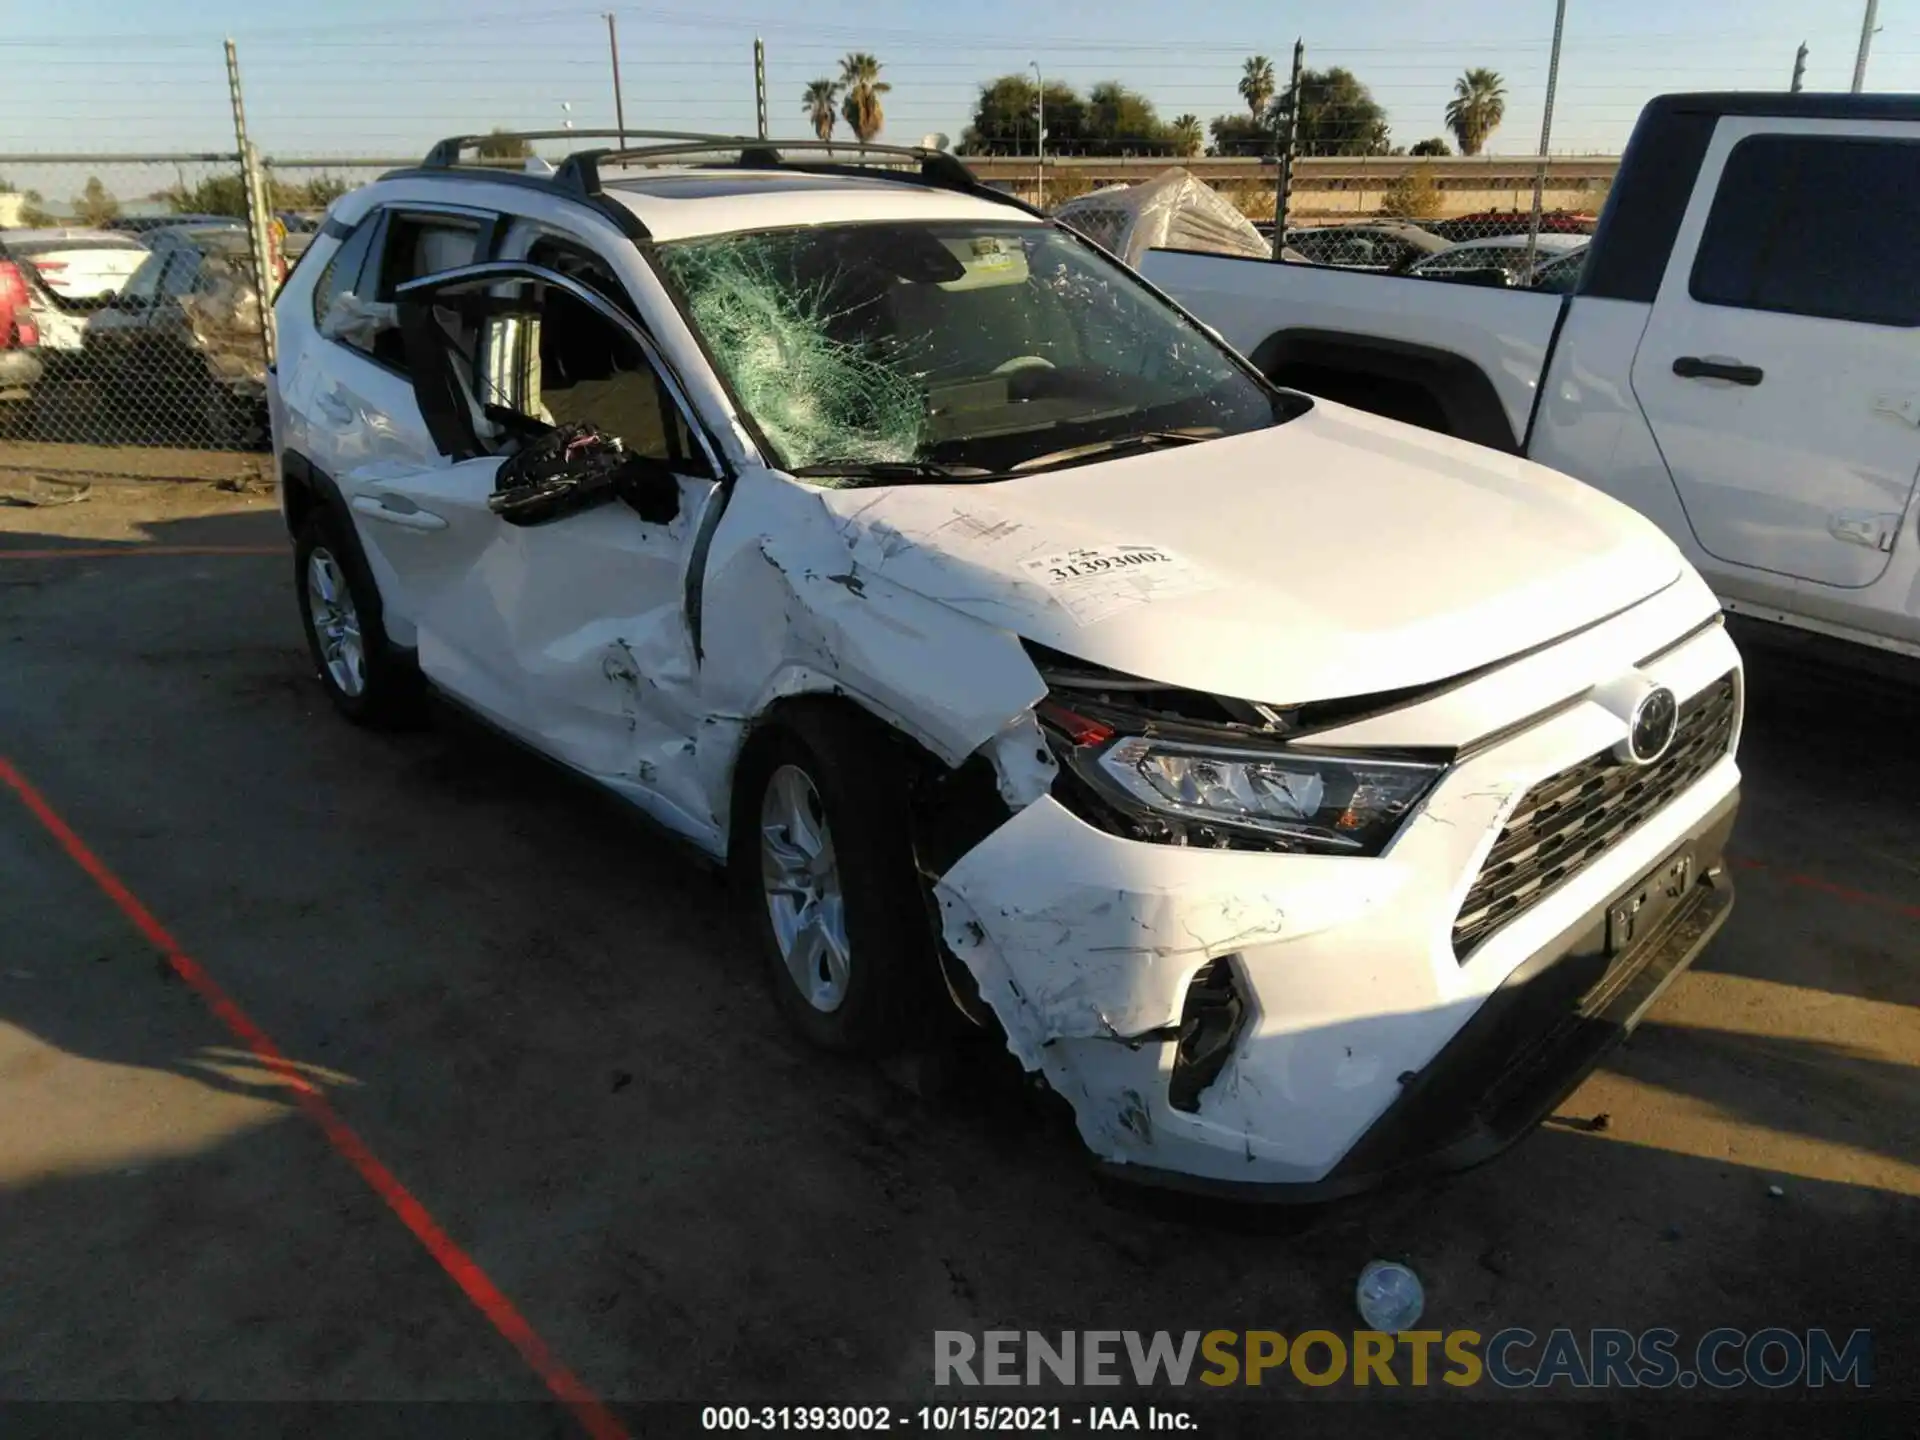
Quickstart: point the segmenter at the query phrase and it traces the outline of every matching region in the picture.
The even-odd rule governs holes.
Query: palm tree
[[[1196,116],[1189,113],[1176,117],[1169,125],[1169,137],[1173,142],[1179,154],[1186,157],[1192,157],[1200,154],[1204,145],[1205,135],[1202,124]]]
[[[1272,61],[1267,56],[1255,54],[1244,61],[1242,76],[1238,83],[1238,92],[1247,103],[1252,116],[1257,122],[1263,119],[1276,89],[1275,74]]]
[[[1468,69],[1456,82],[1454,99],[1446,106],[1445,121],[1455,136],[1463,155],[1478,155],[1490,135],[1504,117],[1504,81],[1496,71],[1484,68]]]
[[[831,78],[818,78],[808,84],[803,95],[803,111],[807,113],[816,135],[822,142],[831,140],[836,122],[840,88]]]
[[[879,97],[891,89],[890,85],[877,79],[882,65],[873,55],[863,52],[853,52],[842,58],[840,83],[844,88],[842,115],[862,143],[870,142],[884,127],[884,113]]]

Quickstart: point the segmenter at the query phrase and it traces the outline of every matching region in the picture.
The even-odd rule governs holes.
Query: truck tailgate
[[[1454,354],[1478,366],[1492,382],[1516,443],[1524,439],[1563,300],[1563,296],[1306,265],[1173,251],[1149,251],[1141,273],[1253,360],[1279,336],[1351,337]]]

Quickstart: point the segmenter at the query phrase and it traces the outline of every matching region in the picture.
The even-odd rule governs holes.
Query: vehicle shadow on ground
[[[990,1041],[971,1048],[945,1082],[809,1052],[777,1022],[726,887],[605,797],[554,781],[553,768],[468,726],[381,735],[341,726],[321,698],[292,616],[286,566],[264,559],[100,562],[111,589],[54,560],[49,592],[0,604],[0,640],[22,633],[36,682],[58,681],[65,650],[97,656],[114,714],[138,713],[139,729],[63,702],[31,734],[0,739],[195,956],[295,1058],[362,1082],[330,1091],[344,1114],[592,1387],[617,1399],[956,1398],[930,1389],[935,1329],[1353,1329],[1355,1277],[1370,1258],[1405,1259],[1424,1279],[1434,1328],[1824,1326],[1882,1336],[1879,1392],[1918,1399],[1909,1310],[1920,1271],[1920,1209],[1910,1194],[1762,1169],[1729,1154],[1711,1126],[1675,1136],[1653,1115],[1618,1114],[1604,1133],[1549,1128],[1482,1169],[1307,1211],[1244,1210],[1096,1182],[1057,1112]],[[27,1267],[0,1295],[0,1391],[38,1394],[524,1395],[532,1379],[471,1312],[351,1171],[290,1117],[130,1175],[65,1176],[0,1192],[10,1249]],[[193,997],[159,978],[150,952],[85,884],[99,920],[22,969],[87,968],[62,1000],[0,983],[0,1018],[69,1054],[219,1082],[196,1065],[230,1038],[192,1020]],[[1664,1030],[1656,1009],[1648,1049],[1677,1071],[1654,1081],[1783,1123],[1742,1088],[1775,1092],[1834,1062],[1858,1105],[1898,1078],[1810,1048],[1724,1054],[1738,1039]],[[242,543],[277,522],[252,516],[149,526],[152,543]],[[1286,1381],[1255,1399],[1352,1396]],[[0,794],[0,829],[33,834],[16,801]]]

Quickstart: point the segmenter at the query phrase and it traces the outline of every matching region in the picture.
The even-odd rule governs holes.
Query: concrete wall
[[[1423,172],[1434,180],[1440,199],[1439,217],[1487,211],[1530,210],[1539,160],[1535,157],[1406,157],[1303,159],[1295,163],[1290,219],[1296,221],[1332,220],[1378,213],[1387,187],[1401,176]],[[1272,218],[1275,165],[1270,161],[1204,158],[1050,159],[1045,164],[1049,200],[1102,185],[1136,183],[1178,164],[1222,190],[1252,216]],[[1618,156],[1551,157],[1547,162],[1543,209],[1597,212],[1618,167]],[[1029,202],[1035,198],[1038,172],[1034,158],[968,157],[967,163],[982,179],[1006,185]]]

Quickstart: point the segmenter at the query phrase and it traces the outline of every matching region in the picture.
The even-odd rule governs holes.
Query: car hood
[[[852,553],[855,582],[864,570],[1046,646],[1115,670],[1181,687],[1281,705],[1362,695],[1443,680],[1548,642],[1628,607],[1674,582],[1685,561],[1652,523],[1579,482],[1530,462],[1321,401],[1298,419],[1263,431],[985,484],[895,486],[821,492]]]

